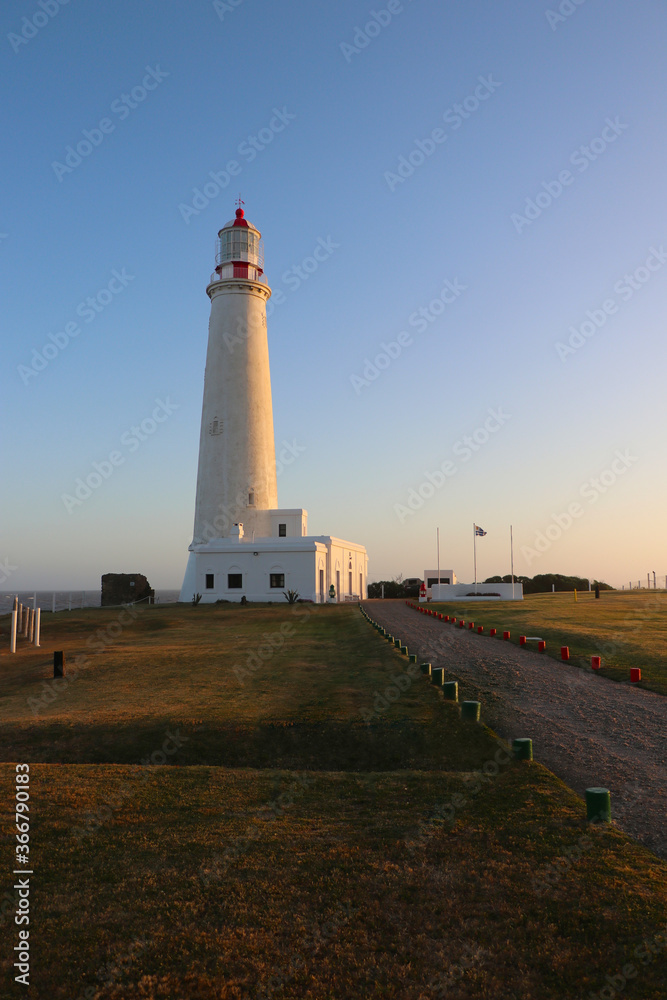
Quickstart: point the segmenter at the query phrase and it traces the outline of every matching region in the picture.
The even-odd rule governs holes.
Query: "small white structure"
[[[450,585],[441,584],[433,586],[431,595],[432,601],[445,601],[500,600],[506,601],[513,600],[523,600],[523,586],[520,582],[513,583],[474,584],[457,583]],[[493,597],[487,596],[493,593]]]
[[[285,591],[297,591],[301,598],[318,602],[356,600],[366,596],[368,560],[365,547],[330,536],[307,536],[307,511],[278,508],[274,435],[266,315],[266,303],[272,294],[263,272],[263,251],[260,232],[244,218],[244,210],[238,207],[236,217],[219,230],[215,269],[206,290],[211,302],[211,310],[204,387],[193,539],[179,600],[188,601],[199,593],[203,602],[222,600],[283,601]]]
[[[438,583],[446,585],[456,584],[457,580],[453,569],[440,569],[439,574],[437,569],[432,570],[424,570],[423,581],[426,588],[427,599],[432,597],[432,587]]]

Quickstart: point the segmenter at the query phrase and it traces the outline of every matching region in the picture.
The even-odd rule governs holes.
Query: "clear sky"
[[[204,290],[213,269],[216,231],[231,217],[240,191],[248,217],[264,234],[266,274],[273,291],[269,322],[276,445],[284,457],[278,481],[280,506],[308,508],[310,533],[338,535],[368,546],[371,579],[418,575],[435,563],[435,527],[441,532],[441,565],[472,579],[472,522],[488,531],[478,544],[478,577],[509,572],[509,525],[514,525],[516,573],[563,572],[605,579],[615,585],[667,574],[665,430],[666,203],[667,11],[659,0],[554,2],[291,0],[277,4],[252,0],[103,0],[9,0],[0,8],[4,182],[0,221],[4,412],[0,589],[96,588],[104,572],[142,572],[156,588],[180,587],[191,539],[209,302]]]

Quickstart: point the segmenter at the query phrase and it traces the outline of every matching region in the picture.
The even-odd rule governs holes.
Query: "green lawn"
[[[630,962],[637,968],[621,995],[629,1000],[665,1000],[661,938],[667,928],[666,864],[613,827],[589,827],[582,800],[538,763],[517,762],[486,727],[464,722],[420,673],[410,678],[407,661],[373,631],[354,607],[314,607],[297,619],[288,607],[192,607],[143,609],[103,650],[90,651],[90,664],[35,717],[29,704],[48,677],[53,649],[64,649],[71,663],[92,635],[114,623],[117,612],[100,610],[45,617],[44,647],[0,656],[1,784],[3,802],[12,801],[15,760],[31,760],[32,966],[31,995],[57,1000],[174,1000],[256,998],[451,998],[455,1000],[575,1000],[601,990]],[[0,885],[0,998],[20,996],[22,987],[11,983],[16,928],[12,922],[13,817],[5,810],[0,818],[3,881]],[[258,669],[238,678],[233,672],[287,621],[297,627]],[[400,696],[366,723],[376,697],[395,683]]]
[[[560,659],[560,646],[569,646],[571,662],[590,669],[591,655],[601,655],[603,665],[601,673],[618,681],[629,681],[630,667],[641,667],[643,686],[667,695],[667,592],[638,591],[634,592],[602,591],[599,600],[590,592],[579,593],[575,602],[573,593],[562,593],[529,595],[521,602],[479,601],[473,602],[428,603],[430,608],[483,625],[486,633],[490,627],[511,631],[511,641],[518,644],[520,634],[545,638],[547,654]],[[529,648],[536,649],[537,643],[531,643]],[[483,589],[494,589],[489,585]]]

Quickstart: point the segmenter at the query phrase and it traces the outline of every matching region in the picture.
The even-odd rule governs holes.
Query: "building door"
[[[336,598],[339,602],[340,598],[340,570],[336,570]]]
[[[363,586],[363,575],[361,572],[359,575],[359,595],[360,599],[364,599]]]
[[[353,590],[352,584],[352,580],[353,576],[352,571],[349,571],[348,588],[349,586],[349,595],[352,596]]]
[[[319,584],[320,602],[323,603],[325,602],[324,586],[324,570],[320,568],[319,573]]]

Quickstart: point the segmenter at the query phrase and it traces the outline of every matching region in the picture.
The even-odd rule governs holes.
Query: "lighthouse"
[[[278,501],[266,307],[271,291],[265,276],[261,232],[246,218],[240,200],[233,219],[218,231],[214,269],[206,289],[211,305],[202,410],[193,535],[180,601],[188,601],[201,594],[201,601],[234,600],[283,601],[288,590],[296,591],[301,598],[319,602],[351,600],[366,596],[367,558],[365,547],[330,536],[307,536],[307,510],[278,508]]]
[[[272,402],[267,333],[266,305],[271,293],[263,272],[263,254],[260,232],[245,219],[243,210],[239,205],[235,218],[219,231],[216,250],[216,266],[206,290],[211,302],[208,345],[205,372],[193,542],[206,541],[207,530],[223,510],[228,516],[218,528],[218,537],[228,537],[233,525],[243,521],[246,530],[258,530],[257,513],[278,508]]]

